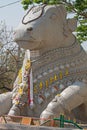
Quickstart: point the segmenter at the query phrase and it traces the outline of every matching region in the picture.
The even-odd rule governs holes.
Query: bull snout
[[[29,27],[27,28],[22,28],[24,29],[20,28],[19,30],[19,28],[14,31],[14,41],[16,41],[16,42],[20,40],[24,40],[29,38],[30,37],[31,37],[33,31],[33,27]],[[28,37],[27,38],[27,36],[28,36]]]
[[[14,41],[16,42],[23,39],[24,35],[24,34],[23,30],[17,29],[15,30],[14,31]]]

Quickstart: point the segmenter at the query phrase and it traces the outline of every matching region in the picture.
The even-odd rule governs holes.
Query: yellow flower
[[[54,77],[55,82],[58,78],[56,74],[55,73]]]
[[[22,74],[22,67],[19,71],[18,76]]]
[[[28,60],[25,66],[25,70],[28,70],[30,68],[31,64],[30,60]]]
[[[41,81],[39,85],[40,91],[43,87],[43,83]]]
[[[34,85],[34,94],[35,92],[37,95],[38,90],[37,92],[37,87],[38,86]]]
[[[18,105],[19,103],[19,101],[16,101],[15,104]]]
[[[47,79],[45,82],[46,88],[48,88],[49,84]]]
[[[62,95],[60,94],[55,95],[59,97]]]
[[[63,79],[63,74],[61,70],[59,74],[60,79]]]
[[[22,81],[22,67],[19,71],[18,76],[18,83],[19,85]]]
[[[52,84],[53,80],[53,78],[51,76],[50,78],[49,81],[50,79],[50,84]]]
[[[20,95],[23,94],[23,90],[24,89],[20,88],[19,87],[18,92]]]

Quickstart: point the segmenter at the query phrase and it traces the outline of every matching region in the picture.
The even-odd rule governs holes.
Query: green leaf
[[[24,5],[23,7],[25,11],[26,10],[28,9],[28,5]]]

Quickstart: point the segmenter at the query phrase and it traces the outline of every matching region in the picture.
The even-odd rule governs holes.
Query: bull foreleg
[[[11,101],[12,96],[12,92],[8,92],[6,93],[0,94],[0,116],[6,114],[7,114],[10,109],[12,104]]]
[[[87,91],[86,84],[85,84],[81,82],[75,82],[75,83],[64,90],[60,95],[61,96],[56,96],[48,105],[47,107],[42,113],[40,117],[40,118],[47,119],[51,117],[55,117],[53,116],[57,117],[62,113],[64,113],[64,110],[70,111],[78,106],[84,102],[85,98],[87,95],[86,96]],[[43,123],[43,120],[40,122]]]

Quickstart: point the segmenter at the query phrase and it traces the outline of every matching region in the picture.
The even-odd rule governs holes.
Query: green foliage
[[[79,11],[85,11],[87,8],[87,0],[76,0],[75,3],[75,8]]]
[[[77,31],[77,37],[80,42],[80,43],[87,40],[87,24],[86,26],[87,20],[87,0],[22,0],[23,7],[25,10],[29,8],[27,7],[31,4],[35,3],[40,4],[40,3],[49,4],[64,4],[68,12],[72,12],[75,13],[75,19],[76,17],[79,22],[80,23],[78,27],[77,28],[76,33]]]
[[[25,10],[28,9],[28,5],[35,3],[40,4],[38,3],[49,4],[57,4],[61,3],[61,0],[22,0],[22,2],[21,2],[23,5],[23,7]]]
[[[79,27],[78,25],[76,32],[77,30],[77,37],[79,40],[81,44],[82,42],[87,40],[87,23],[86,25],[87,21],[85,18],[85,20],[81,20],[80,23]]]

